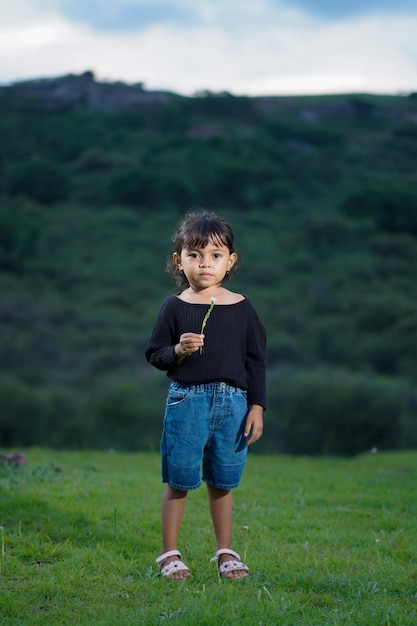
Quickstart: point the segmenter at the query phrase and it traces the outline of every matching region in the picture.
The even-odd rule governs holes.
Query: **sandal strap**
[[[173,549],[175,550],[168,551],[162,554],[156,559],[156,563],[159,565],[168,558],[172,556],[179,556],[181,559],[181,554],[178,549]]]
[[[240,555],[236,552],[230,549],[220,549],[216,551],[215,556],[214,558],[213,556],[213,560],[218,560],[219,557],[224,554],[228,554],[232,556],[236,559],[240,560]]]

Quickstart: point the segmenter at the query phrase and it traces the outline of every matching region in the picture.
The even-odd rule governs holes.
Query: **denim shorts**
[[[162,480],[175,489],[184,490],[197,489],[201,484],[201,479],[211,486],[222,489],[232,489],[239,485],[247,454],[247,437],[243,436],[248,409],[246,391],[229,385],[223,382],[195,385],[186,385],[176,382],[171,382],[168,393],[161,444],[162,470]]]

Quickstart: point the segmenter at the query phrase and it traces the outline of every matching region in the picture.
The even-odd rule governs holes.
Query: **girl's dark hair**
[[[180,256],[181,252],[184,248],[190,249],[199,248],[204,248],[209,242],[227,247],[231,254],[235,252],[233,231],[227,222],[221,217],[210,211],[203,209],[189,212],[181,222],[172,237],[172,241],[177,255]],[[181,291],[190,286],[185,275],[171,257],[167,263],[167,270],[175,280],[177,285]],[[230,271],[224,277],[223,282],[229,279],[237,270],[237,263],[235,263]]]

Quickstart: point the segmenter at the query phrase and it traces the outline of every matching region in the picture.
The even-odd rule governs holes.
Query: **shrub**
[[[63,200],[68,197],[70,188],[69,179],[66,169],[62,166],[39,158],[32,158],[25,163],[14,168],[11,173],[8,182],[8,191],[13,195],[21,195],[26,196],[40,203],[51,204]]]
[[[345,202],[342,209],[351,217],[362,219],[370,218],[380,230],[392,233],[408,233],[417,236],[417,193],[414,188],[390,186],[378,186],[364,189],[350,196]]]
[[[0,384],[0,446],[4,447],[37,445],[50,446],[62,446],[68,443],[67,429],[69,424],[74,422],[75,409],[73,401],[68,393],[60,389],[40,389],[34,388],[12,377],[5,377]]]
[[[277,421],[270,436],[274,437],[281,451],[299,454],[323,454],[350,455],[367,451],[373,448],[392,449],[415,445],[417,441],[417,427],[412,425],[411,408],[417,399],[413,390],[405,385],[385,378],[372,378],[335,371],[318,370],[320,371],[289,372],[285,375],[275,373],[275,384],[270,385],[269,410],[277,415]]]
[[[154,207],[163,202],[168,204],[175,203],[180,206],[187,206],[193,202],[194,194],[191,181],[183,176],[178,176],[171,172],[147,168],[143,168],[138,165],[121,170],[117,170],[108,177],[108,197],[111,202],[124,204],[135,207]]]
[[[87,418],[92,423],[87,444],[95,448],[115,448],[121,450],[156,450],[159,444],[165,400],[165,389],[161,393],[162,383],[166,388],[165,381],[161,381],[160,377],[150,376],[145,376],[132,379],[123,379],[114,381],[104,382],[94,392],[86,410]]]

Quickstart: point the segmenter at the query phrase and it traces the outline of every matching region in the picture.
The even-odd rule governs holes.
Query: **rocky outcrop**
[[[173,96],[171,92],[157,91],[146,91],[141,83],[131,85],[121,82],[97,82],[92,72],[88,71],[80,75],[68,75],[54,78],[30,80],[17,83],[7,86],[0,87],[0,95],[8,95],[17,100],[21,99],[35,101],[50,109],[68,107],[84,107],[98,110],[115,111],[126,110],[138,105],[158,103],[165,103],[171,100]]]
[[[21,453],[8,453],[6,454],[0,454],[0,465],[8,465],[12,467],[17,467],[21,465],[27,465],[27,458],[25,454]]]

